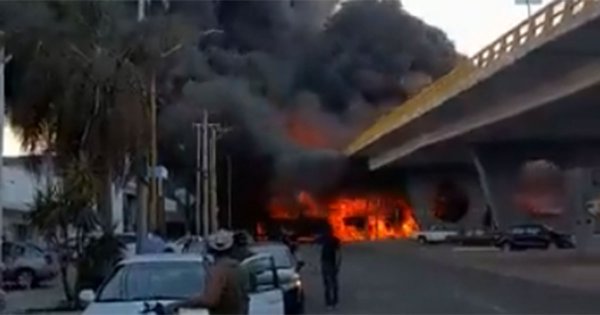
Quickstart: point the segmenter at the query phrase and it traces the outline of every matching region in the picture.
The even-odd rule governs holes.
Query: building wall
[[[39,175],[33,172],[27,168],[23,158],[4,158],[2,184],[2,190],[3,221],[4,235],[9,239],[18,239],[29,238],[33,236],[33,232],[28,222],[28,217],[36,192],[45,188],[48,181],[53,181],[57,179],[48,168],[41,167]],[[113,190],[113,217],[117,232],[123,232],[123,218],[124,206],[123,197],[124,191],[115,187]]]

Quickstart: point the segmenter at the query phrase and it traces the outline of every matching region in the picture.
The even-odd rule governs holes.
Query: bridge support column
[[[415,217],[422,227],[425,228],[434,224],[441,224],[442,222],[433,215],[434,202],[438,188],[442,182],[450,182],[461,191],[465,193],[468,199],[468,208],[465,216],[456,223],[457,227],[470,228],[481,227],[484,217],[486,208],[484,199],[477,178],[477,174],[472,167],[464,166],[448,166],[450,167],[412,169],[407,171],[406,182],[407,192],[410,203],[415,212]]]
[[[591,220],[585,212],[583,200],[590,200],[595,193],[600,197],[600,183],[594,188],[590,176],[593,168],[600,165],[600,146],[598,142],[563,142],[538,141],[534,142],[519,142],[478,145],[473,148],[473,159],[479,175],[483,191],[488,203],[492,208],[498,223],[502,229],[514,224],[533,222],[547,224],[563,231],[573,232],[593,228],[585,225]],[[564,174],[565,198],[562,214],[551,216],[535,216],[517,208],[514,199],[519,190],[519,183],[520,171],[525,162],[544,159],[557,165]]]

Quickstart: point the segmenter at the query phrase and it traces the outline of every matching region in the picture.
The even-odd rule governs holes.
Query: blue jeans
[[[338,272],[337,268],[335,264],[323,262],[322,261],[321,266],[322,276],[324,288],[325,302],[327,306],[334,306],[338,304]]]

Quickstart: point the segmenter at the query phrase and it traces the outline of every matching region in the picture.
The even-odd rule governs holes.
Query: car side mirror
[[[80,292],[78,296],[79,300],[83,305],[87,305],[93,302],[94,301],[96,296],[95,295],[94,291],[90,289],[85,289],[81,291]]]
[[[305,266],[305,262],[303,261],[298,261],[296,265],[296,270],[299,271]]]

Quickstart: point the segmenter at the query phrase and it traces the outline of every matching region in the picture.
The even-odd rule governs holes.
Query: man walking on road
[[[328,309],[334,309],[337,305],[339,300],[338,293],[338,275],[341,263],[340,241],[333,233],[331,226],[327,225],[320,241],[321,243],[321,268],[325,297],[325,302]]]

